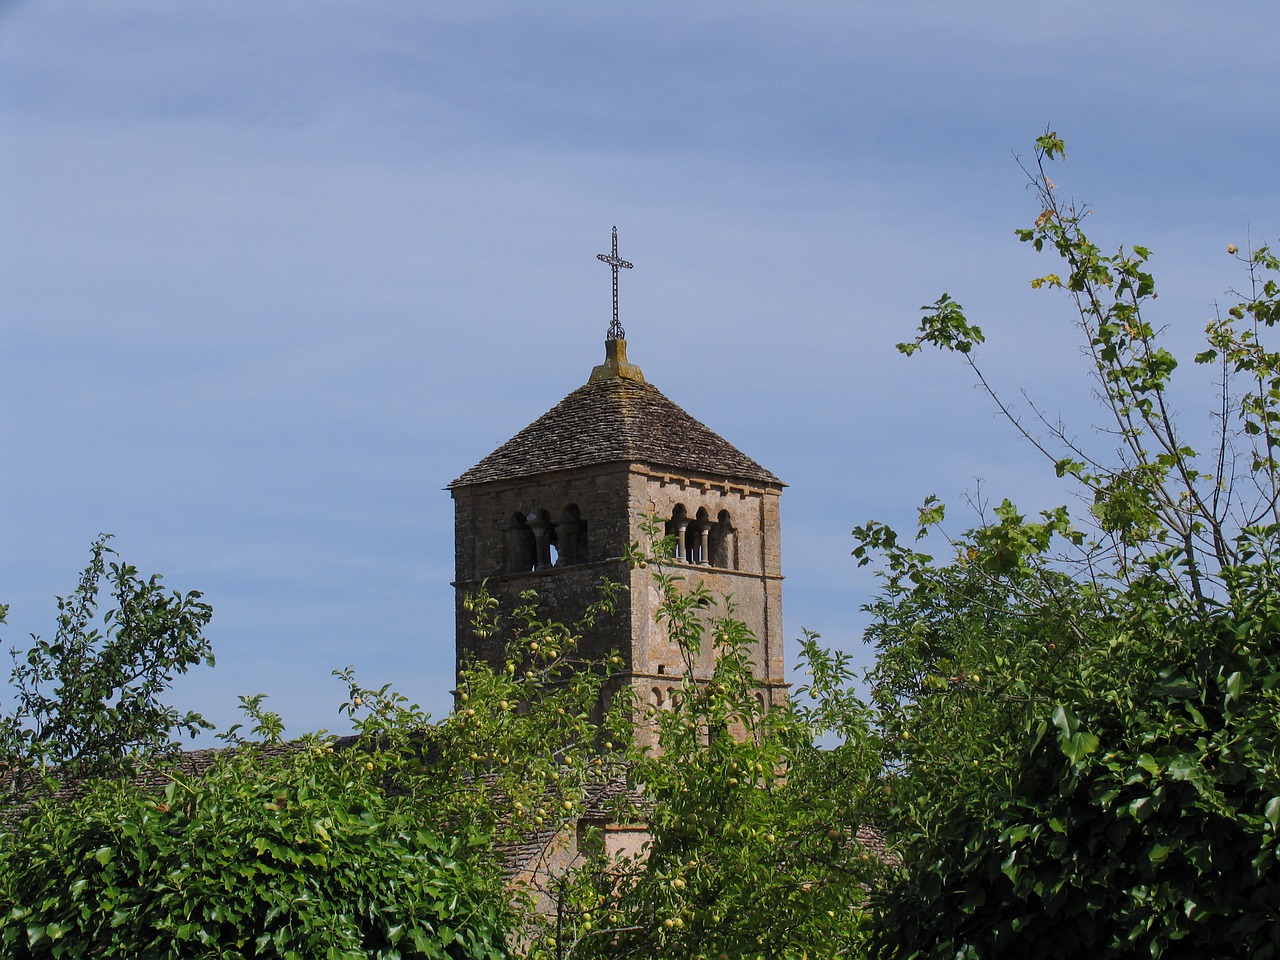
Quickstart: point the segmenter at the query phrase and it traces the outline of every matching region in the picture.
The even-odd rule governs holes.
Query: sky
[[[1038,212],[1017,162],[1047,128],[1066,139],[1067,159],[1052,170],[1061,192],[1090,204],[1095,241],[1150,246],[1161,295],[1155,320],[1186,350],[1244,273],[1225,247],[1269,242],[1280,231],[1278,6],[1273,3],[717,2],[412,2],[67,0],[0,3],[0,601],[10,604],[5,647],[54,631],[57,595],[70,593],[100,531],[128,563],[212,602],[216,666],[179,679],[171,698],[225,727],[237,719],[237,695],[265,693],[292,733],[343,726],[336,709],[346,693],[330,672],[351,664],[366,685],[390,684],[437,715],[447,710],[453,677],[452,504],[445,485],[581,384],[600,359],[611,314],[611,272],[595,259],[619,227],[621,317],[632,359],[659,390],[782,478],[786,636],[813,629],[864,667],[874,658],[861,636],[877,580],[851,558],[851,528],[872,518],[908,528],[927,495],[948,501],[950,532],[973,524],[966,497],[1011,498],[1030,511],[1066,501],[1071,493],[1018,441],[956,357],[898,355],[924,305],[948,291],[988,335],[980,357],[992,380],[1024,411],[1027,395],[1092,443],[1097,415],[1066,302],[1027,283],[1056,267],[1013,237]],[[1189,388],[1184,423],[1200,428],[1208,406]]]

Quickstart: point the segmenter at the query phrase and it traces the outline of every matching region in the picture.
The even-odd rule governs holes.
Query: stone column
[[[551,525],[536,512],[531,512],[527,517],[527,522],[534,535],[536,548],[536,560],[534,570],[539,571],[551,569],[550,544]]]

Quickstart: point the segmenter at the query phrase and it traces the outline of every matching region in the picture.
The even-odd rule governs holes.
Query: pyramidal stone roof
[[[781,480],[675,404],[645,380],[638,368],[626,361],[625,340],[609,340],[606,362],[595,368],[589,381],[448,485],[448,489],[610,463],[638,463],[653,467],[780,486]]]

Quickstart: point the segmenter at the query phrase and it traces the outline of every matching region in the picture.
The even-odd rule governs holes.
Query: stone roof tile
[[[623,377],[608,377],[588,382],[448,485],[448,489],[609,463],[637,463],[649,466],[781,486],[779,478],[690,415],[649,383]]]

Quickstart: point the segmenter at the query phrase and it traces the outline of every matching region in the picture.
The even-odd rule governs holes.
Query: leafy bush
[[[507,897],[497,870],[483,868],[484,837],[471,834],[444,836],[432,824],[404,814],[376,776],[374,761],[356,747],[341,752],[318,741],[272,750],[243,747],[224,755],[199,776],[187,777],[175,769],[161,795],[130,780],[99,780],[74,802],[48,800],[0,845],[0,896],[8,908],[0,918],[0,940],[8,957],[299,958],[496,958],[506,956]]]

